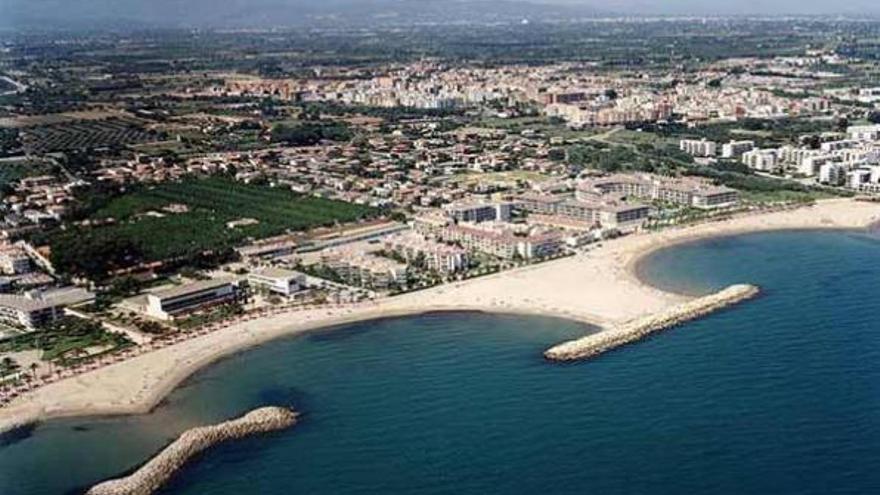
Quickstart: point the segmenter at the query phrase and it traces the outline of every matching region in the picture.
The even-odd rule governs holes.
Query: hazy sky
[[[533,4],[556,4],[591,8],[593,12],[604,14],[726,14],[749,15],[774,14],[826,14],[837,13],[880,16],[880,0],[0,0],[0,26],[14,26],[18,23],[63,25],[124,20],[149,24],[234,24],[238,22],[275,23],[284,24],[308,19],[308,14],[347,13],[354,17],[394,11],[405,17],[413,9],[443,11],[443,5],[454,3],[479,2],[483,4],[482,11],[510,11],[509,2],[527,2]],[[468,12],[459,6],[458,12]],[[485,7],[496,2],[497,6]]]
[[[543,2],[551,2],[578,5],[585,4],[600,6],[608,10],[622,12],[680,14],[692,13],[745,14],[811,14],[834,13],[857,13],[863,11],[880,12],[880,0],[606,0],[599,2],[591,0],[537,0]]]

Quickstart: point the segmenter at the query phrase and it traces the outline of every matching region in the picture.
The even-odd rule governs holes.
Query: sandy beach
[[[14,426],[52,417],[145,413],[155,407],[165,395],[195,371],[222,357],[279,337],[352,322],[436,311],[481,311],[562,317],[605,328],[658,312],[689,300],[687,296],[665,292],[645,284],[636,277],[635,268],[639,259],[657,249],[701,238],[760,231],[795,229],[860,229],[880,221],[880,204],[841,199],[823,201],[814,205],[793,210],[765,213],[651,233],[642,233],[610,241],[576,256],[374,302],[339,308],[306,310],[250,320],[41,387],[18,398],[0,411],[0,431]],[[536,355],[544,349],[535,349]]]

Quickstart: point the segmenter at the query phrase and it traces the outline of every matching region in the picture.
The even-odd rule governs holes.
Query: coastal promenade
[[[140,413],[148,412],[171,390],[194,371],[222,357],[279,337],[357,321],[438,311],[481,311],[563,317],[610,330],[637,319],[654,315],[691,300],[688,296],[661,291],[640,281],[635,272],[638,261],[652,251],[679,243],[702,238],[760,231],[795,229],[860,229],[880,221],[880,204],[845,200],[829,200],[799,209],[749,215],[722,221],[629,236],[607,242],[575,256],[373,302],[342,306],[273,313],[262,317],[251,317],[227,326],[218,326],[195,336],[45,385],[18,397],[0,410],[0,430],[50,417]]]

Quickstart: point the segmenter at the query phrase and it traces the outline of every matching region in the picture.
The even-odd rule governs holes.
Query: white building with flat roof
[[[717,149],[717,143],[703,139],[698,140],[690,139],[685,139],[680,141],[680,150],[692,156],[699,157],[712,157],[716,155]]]
[[[306,285],[306,275],[296,271],[273,267],[267,267],[258,269],[248,274],[247,279],[251,287],[257,290],[263,290],[268,292],[282,295],[288,297],[295,293],[304,289]]]
[[[238,280],[224,278],[222,279],[214,279],[189,283],[148,294],[145,310],[146,314],[157,319],[168,320],[196,311],[217,305],[237,302],[243,296]]]
[[[29,330],[51,323],[58,319],[63,313],[61,306],[52,302],[21,296],[0,294],[0,323],[22,327]]]
[[[733,159],[741,157],[745,153],[752,150],[755,145],[754,141],[746,140],[741,141],[731,141],[722,145],[721,152],[722,158]]]
[[[505,202],[486,203],[476,202],[474,203],[453,203],[445,205],[443,208],[447,214],[457,222],[469,222],[476,223],[490,221],[495,221],[506,222],[510,220],[513,203]]]
[[[776,149],[754,149],[743,154],[741,159],[743,164],[754,170],[763,171],[772,171],[777,168],[779,161],[777,151]]]

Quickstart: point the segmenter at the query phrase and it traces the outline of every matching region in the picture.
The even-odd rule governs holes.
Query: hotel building
[[[52,323],[62,316],[63,311],[61,306],[53,302],[16,295],[0,295],[0,323],[18,326],[30,330]]]
[[[231,279],[213,279],[186,284],[148,294],[144,312],[151,317],[164,320],[171,320],[180,316],[217,305],[233,303],[241,300],[244,294],[239,282]]]

